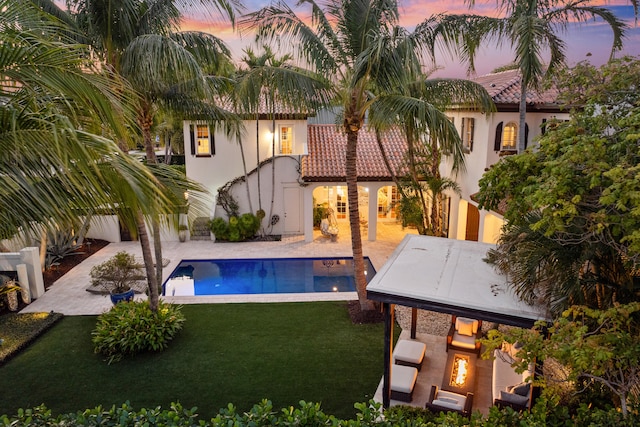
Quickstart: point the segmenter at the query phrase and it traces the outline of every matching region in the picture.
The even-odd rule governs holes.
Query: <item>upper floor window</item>
[[[464,152],[469,153],[473,150],[474,128],[474,118],[463,117],[462,120],[461,139],[462,137],[463,148]]]
[[[506,151],[513,151],[517,149],[517,143],[518,131],[517,126],[514,122],[510,122],[505,125],[503,129],[501,150]]]
[[[196,124],[198,125],[190,125],[191,149],[191,154],[200,157],[209,157],[215,154],[215,145],[213,136],[208,125]]]
[[[505,124],[501,121],[496,128],[494,151],[511,154],[515,153],[518,148],[518,125],[514,122],[509,122]],[[524,148],[527,149],[528,139],[528,126],[525,122],[524,139]]]
[[[293,130],[292,126],[286,125],[281,125],[280,128],[280,154],[292,154],[293,150]]]

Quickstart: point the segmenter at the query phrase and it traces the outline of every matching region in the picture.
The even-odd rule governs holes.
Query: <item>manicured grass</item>
[[[184,328],[165,352],[145,354],[110,365],[93,352],[90,334],[96,323],[96,317],[66,317],[22,353],[0,368],[3,393],[0,399],[0,414],[14,414],[16,409],[45,404],[56,413],[70,412],[99,405],[111,406],[128,400],[136,408],[161,406],[166,407],[173,401],[178,401],[186,407],[197,406],[202,419],[208,419],[231,402],[243,412],[264,398],[271,399],[276,409],[297,404],[300,400],[320,402],[324,411],[342,418],[352,418],[355,413],[352,403],[366,401],[373,397],[383,372],[383,324],[355,325],[350,322],[345,301],[317,303],[233,304],[189,305],[182,308],[187,320]]]
[[[0,316],[0,347],[0,365],[12,357],[19,352],[63,317],[60,313],[28,313],[24,314],[16,313],[9,313]]]

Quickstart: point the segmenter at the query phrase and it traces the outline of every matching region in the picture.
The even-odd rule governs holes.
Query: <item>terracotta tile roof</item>
[[[305,119],[309,117],[315,116],[315,112],[309,112],[302,106],[293,106],[284,102],[276,97],[273,111],[276,119]],[[254,112],[244,113],[241,105],[234,107],[233,102],[230,98],[226,97],[216,99],[216,103],[219,107],[231,112],[235,111],[239,114],[249,118],[256,117]],[[259,101],[258,111],[261,120],[265,120],[270,119],[271,107],[267,102],[267,96],[263,93]]]
[[[484,75],[471,80],[482,85],[486,89],[497,105],[502,104],[519,104],[521,89],[520,74],[519,70],[510,70],[502,72]],[[556,106],[556,102],[558,95],[558,91],[556,87],[541,92],[531,91],[527,91],[527,104],[537,107],[552,106]]]
[[[345,165],[346,147],[346,135],[338,125],[308,125],[308,150],[309,154],[302,159],[302,180],[311,182],[345,181],[346,177]],[[359,181],[390,181],[391,177],[387,170],[375,138],[375,133],[363,127],[359,133],[358,143],[357,168]],[[407,146],[406,140],[398,129],[394,129],[385,133],[383,137],[383,143],[390,162],[397,174],[405,174],[407,169],[403,167]]]

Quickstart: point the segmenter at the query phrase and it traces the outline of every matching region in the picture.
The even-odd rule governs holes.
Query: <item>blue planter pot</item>
[[[111,300],[114,305],[118,303],[118,302],[127,301],[132,301],[134,297],[134,290],[132,289],[123,293],[114,293],[110,294],[110,296]]]

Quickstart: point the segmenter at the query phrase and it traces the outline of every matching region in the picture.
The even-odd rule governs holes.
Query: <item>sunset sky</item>
[[[566,43],[567,62],[571,66],[583,60],[588,60],[595,65],[601,65],[609,58],[613,37],[608,26],[602,22],[592,21],[584,24],[570,24],[566,32],[559,34]],[[453,14],[472,13],[497,17],[496,0],[475,0],[476,4],[471,12],[463,0],[398,0],[399,4],[401,25],[410,30],[429,16],[439,13],[448,13]],[[213,34],[225,41],[231,50],[235,61],[239,62],[245,47],[254,45],[252,34],[240,35],[232,29],[230,24],[221,20],[219,16],[188,13],[181,29],[202,31]],[[633,17],[633,9],[628,0],[594,0],[591,5],[601,4],[610,9],[629,26],[626,33],[623,51],[616,56],[629,55],[640,57],[640,28]],[[476,75],[490,73],[495,68],[512,62],[513,56],[507,43],[501,49],[493,43],[488,43],[480,51],[476,59]],[[436,58],[438,70],[433,76],[448,77],[466,77],[467,68],[447,55],[438,54]],[[269,4],[270,0],[239,0],[245,5],[245,13],[257,10]],[[287,2],[295,11],[296,0],[281,0]],[[54,0],[60,5],[64,5],[64,0]],[[309,16],[302,11],[299,16]]]
[[[567,32],[560,35],[567,45],[566,53],[569,65],[574,65],[578,62],[587,59],[598,66],[607,61],[610,52],[613,38],[607,25],[601,22],[590,22],[585,24],[573,24],[568,27]],[[470,12],[463,1],[448,2],[440,0],[399,0],[401,25],[410,30],[430,15],[443,12],[454,14]],[[242,48],[252,45],[253,37],[249,34],[241,36],[234,32],[230,25],[205,19],[189,16],[183,25],[183,29],[195,29],[213,34],[223,39],[230,47],[237,61],[242,55]],[[640,56],[640,28],[635,24],[632,7],[629,2],[622,0],[610,0],[604,6],[609,8],[629,25],[624,43],[624,49],[618,56],[624,54]],[[512,55],[507,44],[501,50],[495,45],[487,44],[478,54],[476,62],[476,71],[478,75],[486,74],[497,67],[512,62]],[[444,77],[466,77],[466,67],[445,55],[437,55],[437,66],[442,68],[433,75]],[[497,14],[494,0],[490,2],[478,1],[470,13],[493,16]],[[259,0],[248,0],[244,2],[247,11],[253,11],[268,5],[269,1]],[[291,6],[296,4],[292,1],[288,1]],[[303,11],[300,16],[306,16]]]

